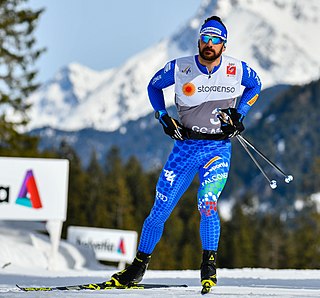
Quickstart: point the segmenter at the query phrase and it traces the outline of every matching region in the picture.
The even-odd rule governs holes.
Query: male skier
[[[200,179],[200,186],[198,190],[198,209],[201,215],[200,226],[200,234],[203,250],[201,268],[201,281],[204,293],[217,284],[216,269],[217,252],[220,233],[220,222],[217,210],[217,202],[227,180],[229,170],[231,153],[231,145],[230,138],[243,131],[244,127],[242,121],[251,107],[257,99],[261,89],[261,84],[256,72],[244,62],[222,54],[226,50],[227,36],[227,29],[219,17],[214,16],[205,20],[201,28],[198,43],[199,55],[184,57],[176,59],[167,63],[164,68],[158,71],[151,80],[148,86],[148,94],[157,118],[162,125],[166,134],[176,140],[173,148],[158,180],[154,205],[144,223],[136,256],[132,264],[122,271],[114,274],[110,281],[115,285],[126,285],[135,284],[141,281],[148,265],[152,252],[162,235],[165,222],[197,173]],[[168,115],[165,105],[163,89],[175,83],[175,103],[179,116],[179,122]],[[241,96],[236,109],[236,99]],[[245,87],[241,93],[241,85]]]

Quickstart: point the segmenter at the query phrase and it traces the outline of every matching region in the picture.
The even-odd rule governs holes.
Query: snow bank
[[[41,269],[48,269],[50,264],[51,246],[49,236],[32,228],[32,223],[26,224],[24,228],[20,227],[22,223],[14,223],[10,224],[3,222],[0,225],[0,268],[13,267]],[[79,270],[85,268],[98,269],[103,266],[97,262],[93,251],[89,248],[78,247],[64,240],[61,240],[59,250],[54,263],[54,270],[67,270],[72,269]],[[39,224],[34,227],[46,230]]]

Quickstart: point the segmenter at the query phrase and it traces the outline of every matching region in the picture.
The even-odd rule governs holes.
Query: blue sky
[[[200,0],[92,0],[30,0],[29,5],[33,8],[45,8],[37,27],[35,34],[38,46],[47,48],[46,52],[41,56],[36,65],[39,71],[38,80],[43,82],[51,78],[62,67],[72,62],[77,62],[95,70],[102,70],[113,67],[119,66],[126,61],[129,57],[154,44],[173,33],[194,15],[200,5]]]

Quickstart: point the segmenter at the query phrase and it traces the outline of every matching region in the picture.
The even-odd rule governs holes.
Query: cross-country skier
[[[157,183],[155,201],[151,211],[144,223],[136,256],[132,264],[122,271],[114,274],[110,281],[116,285],[125,285],[141,282],[155,247],[162,235],[165,222],[197,173],[200,179],[200,186],[198,190],[198,209],[201,215],[200,226],[200,234],[203,250],[201,268],[201,281],[204,293],[217,284],[216,269],[217,252],[220,233],[220,222],[217,210],[217,202],[227,180],[229,170],[231,153],[231,145],[230,138],[243,131],[244,127],[242,121],[251,107],[257,99],[261,89],[261,84],[256,72],[244,62],[222,54],[226,50],[227,38],[227,29],[219,17],[214,16],[205,20],[200,31],[198,43],[199,55],[178,58],[169,62],[153,76],[148,86],[148,94],[156,116],[163,127],[165,133],[176,141]],[[167,113],[162,89],[175,84],[175,103],[179,117],[179,121],[172,118]],[[241,96],[237,106],[235,100]],[[242,93],[241,85],[245,87]]]

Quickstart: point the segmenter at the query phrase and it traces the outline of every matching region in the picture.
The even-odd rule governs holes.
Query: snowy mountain
[[[29,129],[37,128],[45,126],[66,130],[76,130],[89,127],[105,131],[115,131],[130,120],[135,120],[150,113],[152,109],[147,97],[146,87],[152,75],[168,61],[176,57],[197,53],[197,41],[199,28],[206,17],[213,15],[218,15],[222,17],[229,31],[229,36],[226,54],[233,56],[245,61],[259,73],[264,88],[280,84],[303,84],[319,78],[320,60],[320,41],[317,37],[320,29],[320,0],[261,0],[257,1],[247,0],[203,0],[194,17],[189,20],[170,37],[136,55],[117,68],[97,72],[77,64],[71,64],[59,71],[53,79],[45,84],[28,99],[33,105],[30,114],[30,120]],[[172,91],[168,90],[167,105],[173,105]]]

